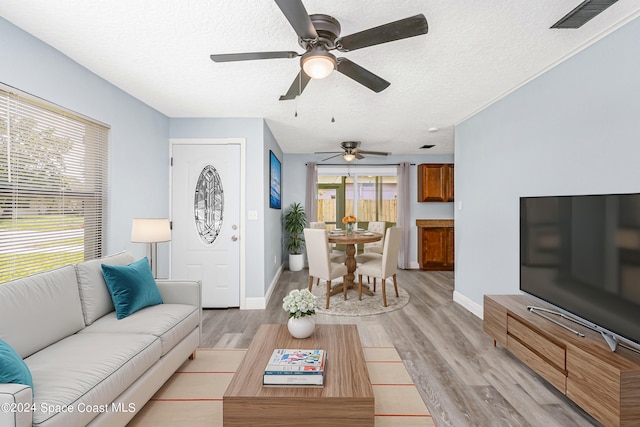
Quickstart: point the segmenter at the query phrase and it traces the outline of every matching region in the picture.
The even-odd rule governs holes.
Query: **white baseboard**
[[[268,303],[280,277],[282,273],[283,269],[283,264],[278,269],[267,290],[265,297],[249,298],[245,298],[245,309],[265,309]]]
[[[483,307],[475,302],[464,295],[454,290],[453,297],[453,301],[459,304],[472,313],[481,319],[483,319]]]

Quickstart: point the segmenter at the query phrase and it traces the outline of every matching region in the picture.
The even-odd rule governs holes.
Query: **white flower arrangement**
[[[315,310],[317,307],[317,298],[309,290],[305,289],[299,290],[294,288],[283,300],[283,309],[288,312],[290,318],[297,318],[307,316],[315,315]]]

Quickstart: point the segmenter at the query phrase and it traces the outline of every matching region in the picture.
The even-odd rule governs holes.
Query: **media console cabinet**
[[[600,334],[576,323],[551,315],[566,326],[586,335],[582,337],[528,310],[528,305],[553,310],[553,307],[527,295],[484,295],[484,331],[501,345],[597,420],[606,426],[640,426],[640,354],[619,345],[613,353]]]

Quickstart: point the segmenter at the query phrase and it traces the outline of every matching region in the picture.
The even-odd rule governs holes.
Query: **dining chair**
[[[345,263],[346,259],[346,254],[343,252],[335,249],[335,244],[329,244],[331,260],[332,262],[341,263]],[[326,226],[325,222],[309,222],[309,228],[314,229],[321,229],[326,230]]]
[[[375,242],[365,243],[363,246],[363,254],[371,253],[375,253],[382,254],[383,250],[385,230],[386,226],[386,221],[369,221],[367,230],[370,232],[378,233],[383,235],[383,238],[380,240]]]
[[[378,259],[374,259],[364,263],[358,267],[358,281],[359,285],[358,292],[358,297],[360,301],[362,297],[362,276],[366,275],[374,278],[374,285],[376,278],[381,278],[383,304],[386,308],[387,304],[386,291],[386,278],[393,277],[395,293],[396,297],[399,297],[396,274],[398,261],[398,255],[402,237],[402,227],[389,227],[386,232],[382,256]]]
[[[329,309],[331,290],[331,281],[341,276],[343,277],[343,287],[344,299],[347,300],[346,276],[348,272],[347,266],[343,263],[332,262],[330,256],[328,242],[328,235],[327,230],[305,228],[304,232],[309,270],[309,289],[311,292],[314,277],[318,280],[326,280],[326,309]]]
[[[364,252],[361,254],[356,256],[356,262],[359,264],[365,263],[372,260],[380,259],[382,256],[384,241],[386,222],[382,221],[371,221],[368,225],[368,231],[378,233],[383,235],[382,239],[378,241],[364,244],[363,246]],[[376,288],[376,282],[374,278],[374,293]],[[370,283],[370,278],[367,276],[367,282]]]

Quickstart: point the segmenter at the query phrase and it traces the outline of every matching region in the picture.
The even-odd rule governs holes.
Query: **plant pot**
[[[297,318],[290,317],[287,324],[290,334],[295,338],[302,339],[311,336],[315,328],[315,316],[304,316]]]
[[[304,255],[302,254],[289,254],[289,270],[292,271],[299,271],[303,269],[304,267]]]

